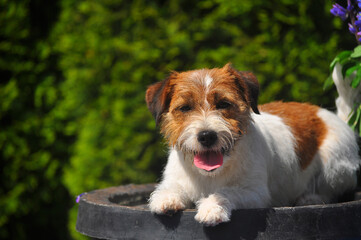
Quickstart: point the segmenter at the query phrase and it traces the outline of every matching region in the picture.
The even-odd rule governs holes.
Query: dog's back
[[[255,125],[259,125],[276,139],[281,139],[276,142],[268,140],[269,144],[277,148],[277,154],[274,158],[268,169],[269,177],[269,187],[273,206],[279,206],[293,204],[300,205],[331,202],[337,198],[342,193],[355,187],[357,182],[355,172],[359,165],[358,148],[354,133],[341,119],[334,114],[324,109],[308,104],[291,102],[291,103],[276,102],[260,106],[261,115],[254,115]],[[276,129],[268,123],[267,118],[277,116],[281,122],[287,126],[289,133],[287,134]],[[290,150],[290,142],[293,147]],[[293,151],[286,154],[285,151]],[[300,168],[299,172],[296,168]]]

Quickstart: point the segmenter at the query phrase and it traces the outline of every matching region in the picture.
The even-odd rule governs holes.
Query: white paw
[[[151,194],[151,196],[149,200],[149,207],[151,211],[152,212],[158,214],[167,214],[181,210],[185,209],[185,205],[179,195],[173,192],[165,191],[156,191]]]
[[[221,204],[219,200],[215,197],[212,194],[210,197],[202,199],[198,202],[198,209],[197,213],[195,217],[195,220],[207,226],[214,226],[220,223],[230,221],[231,212],[227,210],[227,208]]]

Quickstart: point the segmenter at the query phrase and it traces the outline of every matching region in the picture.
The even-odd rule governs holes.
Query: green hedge
[[[0,238],[23,239],[38,236],[53,236],[58,239],[81,238],[74,230],[77,206],[74,202],[76,195],[94,189],[133,182],[140,183],[156,181],[166,160],[167,145],[162,141],[144,101],[144,95],[147,85],[165,78],[171,69],[180,71],[206,67],[219,67],[230,61],[238,70],[250,70],[256,74],[261,84],[260,103],[275,100],[288,100],[305,101],[332,108],[335,96],[334,89],[323,93],[322,86],[329,73],[329,64],[340,49],[353,49],[353,36],[349,35],[339,19],[334,19],[329,12],[332,1],[267,1],[255,0],[151,1],[139,0],[131,1],[111,0],[95,1],[63,0],[59,1],[29,0],[15,1],[1,0],[0,22],[7,23],[0,30],[0,72],[3,79],[0,83],[0,152],[1,156],[0,223]]]
[[[71,155],[69,149],[76,136],[67,136],[63,134],[64,123],[69,120],[64,118],[64,122],[52,115],[52,110],[59,102],[60,93],[56,88],[57,84],[64,80],[57,65],[58,55],[53,52],[48,36],[57,20],[56,16],[60,9],[54,3],[43,1],[12,1],[2,0],[0,10],[0,73],[1,77],[0,86],[0,186],[0,239],[41,239],[54,235],[59,239],[69,239],[69,233],[66,229],[68,219],[67,212],[71,204],[69,192],[62,182],[63,170]],[[42,12],[45,8],[49,12]]]

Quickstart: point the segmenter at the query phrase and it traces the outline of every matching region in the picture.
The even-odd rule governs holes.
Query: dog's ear
[[[258,102],[259,88],[259,84],[257,79],[255,75],[251,72],[247,72],[242,71],[244,72],[240,72],[240,74],[242,78],[245,82],[247,86],[247,98],[254,113],[259,114],[260,114],[258,108]]]
[[[245,95],[247,101],[254,113],[259,114],[258,105],[259,85],[258,81],[256,77],[252,72],[244,71],[238,71],[232,67],[230,63],[227,63],[223,68],[223,69],[227,69],[228,72],[235,76],[239,86],[244,91]]]
[[[173,72],[170,77],[162,81],[149,86],[146,92],[146,101],[148,108],[152,114],[155,119],[157,126],[160,122],[163,114],[167,111],[168,111],[171,98],[171,94],[170,79],[175,75],[178,73],[174,72]]]

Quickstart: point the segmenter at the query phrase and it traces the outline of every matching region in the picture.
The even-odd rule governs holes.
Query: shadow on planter
[[[105,239],[361,239],[361,194],[356,194],[356,200],[335,204],[292,207],[257,209],[242,209],[233,211],[230,222],[220,224],[214,227],[205,227],[194,220],[195,210],[191,209],[176,213],[172,216],[157,215],[151,214],[146,205],[150,193],[154,190],[155,184],[148,184],[144,185],[129,185],[96,190],[83,195],[80,200],[76,229],[81,233],[94,238]]]

